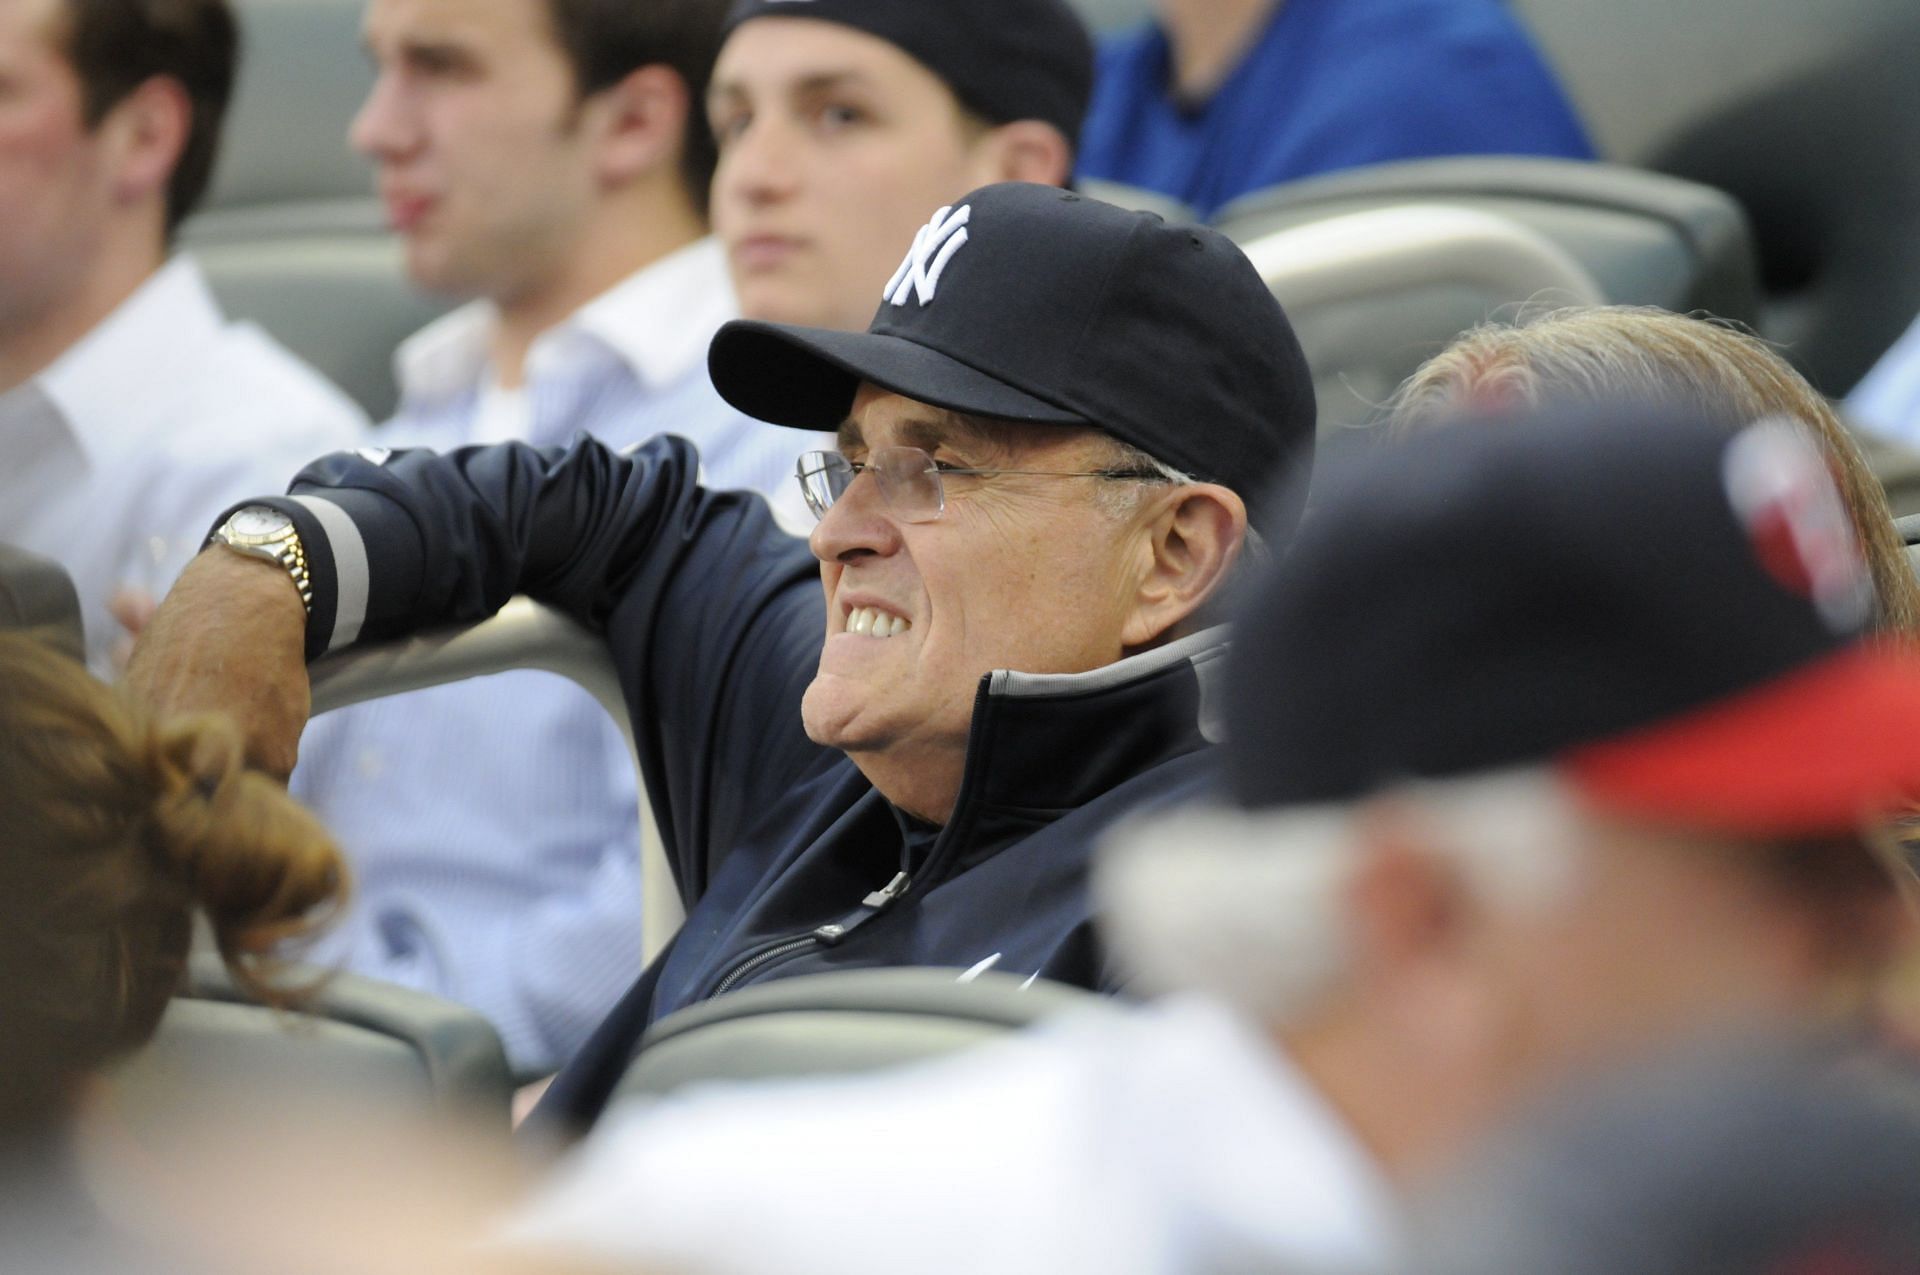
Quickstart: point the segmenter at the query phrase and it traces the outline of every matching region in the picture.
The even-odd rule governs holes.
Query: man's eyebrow
[[[849,69],[818,72],[804,77],[792,86],[793,91],[800,93],[816,93],[844,87],[865,88],[871,85],[871,76],[862,70],[850,68]]]
[[[864,442],[863,432],[857,422],[847,419],[836,430],[836,445],[844,454],[848,449],[862,446]]]
[[[955,441],[955,431],[948,422],[933,419],[914,417],[900,422],[897,431],[901,441],[907,445],[917,447],[930,453],[943,444],[949,444]]]
[[[873,78],[866,72],[855,68],[823,71],[809,74],[789,84],[772,86],[779,92],[801,95],[818,94],[840,88],[873,88]],[[721,97],[734,98],[751,96],[746,83],[737,77],[724,80],[713,80],[708,87],[707,99],[710,103]]]

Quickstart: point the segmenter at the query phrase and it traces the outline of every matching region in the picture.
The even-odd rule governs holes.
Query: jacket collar
[[[1037,675],[1000,670],[983,677],[970,730],[966,769],[952,822],[960,823],[980,808],[1033,814],[1041,823],[1084,805],[1159,762],[1202,749],[1220,738],[1217,683],[1227,650],[1228,628],[1217,626],[1156,649],[1086,673]]]

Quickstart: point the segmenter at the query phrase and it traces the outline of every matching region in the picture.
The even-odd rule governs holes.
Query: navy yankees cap
[[[809,18],[845,25],[891,43],[928,68],[951,89],[964,106],[995,125],[1035,118],[1057,127],[1072,146],[1077,140],[1092,91],[1094,48],[1084,24],[1066,0],[738,0],[727,17],[725,33],[757,17]]]
[[[1908,645],[1865,637],[1872,587],[1826,464],[1793,423],[1760,423],[1733,435],[1695,416],[1636,406],[1523,422],[1465,422],[1318,475],[1314,510],[1239,621],[1230,665],[1225,760],[1231,796],[1246,809],[1348,801],[1397,783],[1546,763],[1603,806],[1684,826],[1766,836],[1842,830],[1920,791],[1920,664]]]
[[[723,325],[710,347],[711,380],[725,399],[752,417],[804,429],[833,431],[845,420],[861,381],[948,410],[1024,423],[1093,426],[1199,479],[1225,484],[1253,504],[1287,464],[1304,465],[1311,457],[1316,412],[1310,373],[1289,321],[1245,255],[1226,237],[1203,227],[1180,226],[1046,185],[1004,183],[980,188],[934,215],[886,286],[867,332],[853,333],[742,320]]]

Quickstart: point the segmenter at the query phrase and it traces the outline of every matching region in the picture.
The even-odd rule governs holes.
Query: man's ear
[[[1071,175],[1073,155],[1070,142],[1052,125],[1036,120],[1019,120],[992,128],[973,144],[973,163],[975,186],[1004,181],[1021,181],[1058,186],[1064,185]]]
[[[1140,650],[1171,635],[1223,586],[1242,548],[1248,526],[1245,505],[1238,495],[1221,485],[1204,483],[1177,486],[1164,495],[1145,521],[1147,566],[1137,588],[1134,607],[1123,628],[1122,643],[1129,650]]]
[[[680,75],[665,65],[649,64],[636,69],[612,85],[592,95],[585,105],[588,126],[597,130],[596,177],[607,187],[621,187],[665,165],[677,164],[692,111],[689,90]]]
[[[1417,828],[1401,811],[1376,804],[1363,812],[1357,823],[1360,863],[1350,880],[1346,909],[1357,961],[1372,967],[1408,968],[1451,945],[1467,905],[1464,884],[1450,867],[1423,844]]]
[[[129,205],[157,199],[164,206],[167,188],[191,132],[193,106],[184,86],[172,77],[156,76],[141,83],[110,109],[98,128],[100,136],[106,141],[114,196],[120,203]]]

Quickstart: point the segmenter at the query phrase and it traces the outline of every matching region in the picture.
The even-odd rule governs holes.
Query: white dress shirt
[[[720,244],[707,237],[638,271],[532,341],[519,387],[502,387],[488,357],[498,313],[490,302],[473,302],[438,319],[402,343],[394,359],[402,396],[394,426],[420,421],[430,445],[481,445],[504,442],[563,443],[576,431],[632,444],[646,437],[617,420],[569,413],[567,389],[626,378],[646,399],[678,399],[678,413],[662,430],[688,437],[702,453],[702,480],[711,487],[756,490],[766,495],[785,524],[804,534],[811,526],[794,474],[799,452],[833,445],[832,438],[753,421],[725,404],[705,380],[706,349],[720,325],[739,316]],[[451,412],[461,421],[458,444],[430,426]],[[400,429],[390,429],[382,437],[408,441]]]
[[[507,1226],[502,1242],[515,1251],[646,1269],[836,1275],[1017,1273],[1308,1272],[1325,1275],[1392,1270],[1398,1242],[1397,1208],[1379,1171],[1338,1115],[1272,1042],[1224,1008],[1197,998],[1073,1020],[932,1063],[866,1076],[708,1087],[613,1113],[540,1195]]]
[[[354,862],[357,890],[340,923],[311,950],[314,959],[453,999],[476,1008],[498,1026],[514,1066],[527,1074],[556,1069],[581,1045],[641,969],[636,776],[623,740],[594,699],[556,676],[529,670],[392,697],[323,715],[309,726],[291,788],[325,819]],[[485,303],[462,307],[407,340],[395,359],[403,390],[400,414],[377,432],[382,445],[450,449],[483,441],[562,445],[582,431],[618,448],[670,431],[691,438],[701,450],[710,485],[755,488],[792,514],[801,504],[793,459],[816,436],[747,419],[720,399],[707,376],[705,351],[715,329],[735,312],[721,250],[707,239],[646,267],[535,340],[522,386],[503,392],[488,362],[496,311]]]
[[[251,324],[226,322],[195,263],[183,256],[170,262],[41,374],[0,396],[0,540],[57,560],[72,574],[81,602],[91,664],[104,673],[121,633],[107,606],[121,586],[138,587],[158,598],[203,541],[215,515],[246,496],[282,491],[299,468],[322,454],[364,443],[366,421],[351,400]]]

